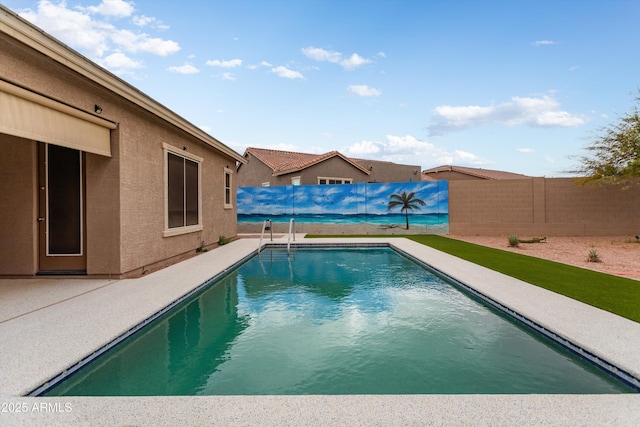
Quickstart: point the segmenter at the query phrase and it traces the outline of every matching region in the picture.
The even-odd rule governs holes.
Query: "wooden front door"
[[[39,143],[39,184],[38,188],[39,202],[39,274],[86,274],[86,242],[85,223],[84,158],[83,153],[77,150],[50,144]]]

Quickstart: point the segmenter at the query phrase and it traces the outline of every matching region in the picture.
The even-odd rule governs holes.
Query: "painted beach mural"
[[[363,183],[336,185],[315,185],[260,187],[239,187],[237,193],[238,226],[248,223],[261,223],[268,218],[275,223],[287,223],[293,217],[297,224],[348,225],[368,225],[370,230],[395,229],[400,232],[405,229],[408,214],[409,228],[414,232],[441,234],[448,234],[448,181],[429,182],[371,183]],[[403,192],[407,196],[414,192],[412,200],[407,201],[410,208],[402,211],[403,203],[397,203],[389,211],[389,201],[402,199]]]

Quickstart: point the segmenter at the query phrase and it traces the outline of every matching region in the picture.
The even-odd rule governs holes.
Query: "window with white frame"
[[[293,186],[299,186],[301,183],[301,177],[299,176],[295,177],[293,177],[291,178],[291,182]]]
[[[228,209],[233,207],[232,198],[232,172],[229,168],[225,168],[224,173],[224,208]]]
[[[166,181],[165,196],[165,237],[195,231],[202,229],[201,220],[201,165],[203,158],[187,153],[164,143],[165,161],[165,177]]]
[[[270,186],[270,182],[264,182],[260,185],[263,187],[268,187]]]
[[[318,184],[322,185],[329,184],[351,184],[353,180],[354,179],[348,178],[337,178],[331,177],[333,178],[325,177],[318,177]]]

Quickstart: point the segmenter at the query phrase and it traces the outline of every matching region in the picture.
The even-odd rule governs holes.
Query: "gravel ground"
[[[548,237],[546,242],[534,243],[520,243],[518,247],[510,247],[507,236],[463,236],[449,235],[448,237],[481,245],[554,261],[633,279],[640,281],[640,242],[633,236],[559,237]],[[589,255],[592,250],[596,251],[600,262],[589,262]],[[520,240],[539,236],[519,236]]]

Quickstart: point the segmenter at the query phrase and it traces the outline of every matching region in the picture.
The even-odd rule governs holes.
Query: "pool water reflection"
[[[634,390],[563,348],[464,293],[452,285],[389,248],[296,249],[288,256],[286,250],[268,249],[252,258],[200,293],[54,388],[46,395],[188,395],[333,394],[562,393],[626,393]]]

